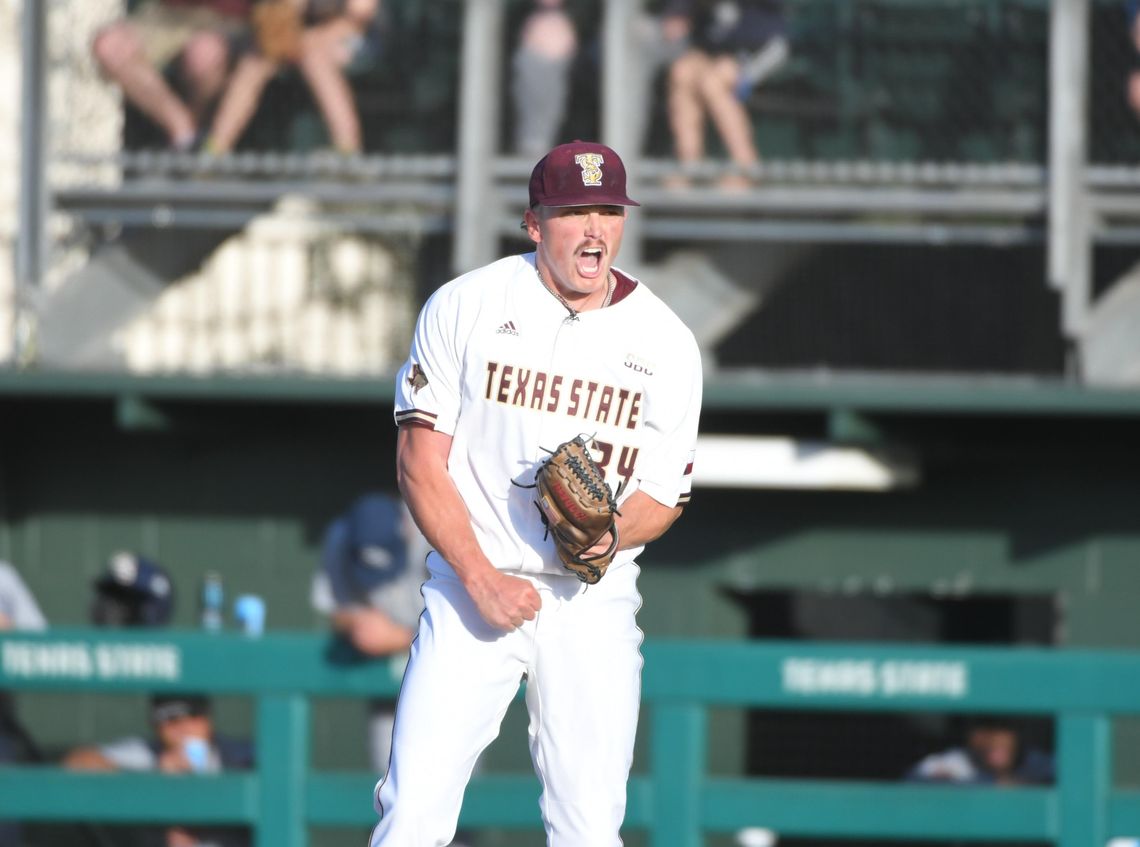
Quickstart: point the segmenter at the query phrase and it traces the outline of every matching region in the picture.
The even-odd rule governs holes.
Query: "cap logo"
[[[358,558],[366,566],[380,570],[389,570],[394,566],[395,562],[392,552],[384,547],[377,545],[369,545],[360,548],[358,552]]]
[[[602,171],[600,166],[605,161],[601,153],[582,153],[575,155],[575,163],[581,168],[583,185],[587,187],[600,187],[602,183]]]

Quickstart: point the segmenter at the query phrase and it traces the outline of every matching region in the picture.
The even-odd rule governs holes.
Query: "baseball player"
[[[549,847],[604,847],[619,845],[639,707],[642,635],[634,619],[639,606],[637,554],[672,524],[688,499],[702,388],[700,354],[692,333],[645,284],[614,267],[629,205],[624,166],[616,151],[600,144],[576,141],[553,148],[533,169],[523,226],[537,249],[469,272],[436,290],[419,315],[409,358],[399,373],[396,403],[398,484],[431,547],[425,605],[397,704],[390,769],[373,794],[379,818],[370,847],[441,847],[452,838],[473,764],[496,735],[509,704],[524,680],[531,754],[542,788],[540,805]],[[529,486],[550,450],[583,434],[618,499],[618,553],[598,583],[586,585],[562,566]]]

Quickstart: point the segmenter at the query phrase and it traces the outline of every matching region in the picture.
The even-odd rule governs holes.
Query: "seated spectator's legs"
[[[1140,118],[1140,68],[1135,64],[1140,56],[1140,14],[1129,21],[1129,34],[1133,49],[1132,59],[1133,63],[1133,69],[1130,73],[1127,82],[1127,102],[1138,118]]]
[[[342,10],[334,16],[306,27],[303,32],[297,66],[307,83],[320,110],[333,145],[341,153],[359,153],[362,148],[362,133],[353,93],[344,72],[365,44],[365,30],[378,9],[377,0],[345,0]],[[281,64],[250,51],[240,59],[218,109],[207,145],[210,152],[225,153],[231,151],[253,117],[265,87],[280,69]]]
[[[228,69],[229,51],[227,36],[236,32],[242,24],[241,20],[222,16],[204,7],[167,6],[151,0],[130,17],[114,22],[98,32],[93,43],[92,52],[102,72],[120,85],[127,99],[164,130],[175,148],[187,148],[195,141],[200,119],[223,87]],[[163,77],[163,68],[176,59],[180,59],[179,68],[191,102],[185,103]]]
[[[750,116],[745,106],[736,96],[735,91],[740,74],[739,62],[732,56],[722,55],[711,59],[708,72],[702,76],[700,82],[703,100],[729,155],[738,171],[722,180],[721,187],[731,189],[746,187],[748,183],[748,173],[755,169],[759,156],[753,138],[753,129]]]
[[[238,61],[218,108],[207,143],[207,149],[214,153],[226,153],[231,151],[254,114],[261,96],[266,86],[278,72],[279,64],[254,53],[247,53]]]
[[[735,91],[740,72],[739,64],[735,58],[727,55],[712,56],[697,50],[689,50],[674,62],[669,71],[669,114],[676,154],[682,169],[681,178],[673,184],[684,184],[687,180],[683,170],[699,161],[704,153],[705,115],[710,116],[737,171],[720,180],[721,187],[728,189],[743,188],[749,184],[749,172],[755,169],[759,156],[753,139],[751,119],[744,104],[737,98]]]
[[[320,110],[332,143],[336,150],[343,153],[359,153],[362,148],[362,134],[353,92],[344,74],[344,69],[351,61],[361,34],[355,25],[346,18],[338,18],[306,30],[302,38],[300,69]]]
[[[209,107],[222,92],[228,75],[229,57],[229,42],[224,34],[216,31],[198,32],[191,37],[181,54],[179,68],[190,102],[189,106],[196,122],[200,122]]]
[[[572,21],[566,13],[555,7],[534,12],[524,24],[513,60],[512,91],[515,113],[514,152],[531,157],[540,157],[556,143],[556,136],[563,122],[569,95],[571,66],[577,51],[577,35]]]
[[[704,152],[705,115],[701,97],[701,79],[710,72],[710,58],[699,50],[688,50],[670,66],[668,80],[668,116],[673,136],[675,152],[684,173],[685,168],[699,162]]]
[[[176,147],[187,146],[195,136],[196,126],[192,113],[166,82],[156,66],[149,59],[137,27],[126,21],[118,21],[104,28],[96,35],[93,45],[93,54],[102,72],[121,86],[125,97],[166,132],[172,145]]]

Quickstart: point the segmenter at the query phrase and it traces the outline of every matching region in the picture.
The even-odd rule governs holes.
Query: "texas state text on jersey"
[[[518,365],[490,361],[487,365],[485,399],[504,404],[580,419],[586,422],[614,428],[636,429],[640,422],[642,398],[642,392],[587,379],[549,373]]]

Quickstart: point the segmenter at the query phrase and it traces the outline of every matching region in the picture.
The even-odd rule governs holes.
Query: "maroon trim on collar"
[[[638,282],[616,269],[611,269],[614,274],[616,280],[613,295],[610,301],[610,305],[614,305],[629,295],[637,287]]]

